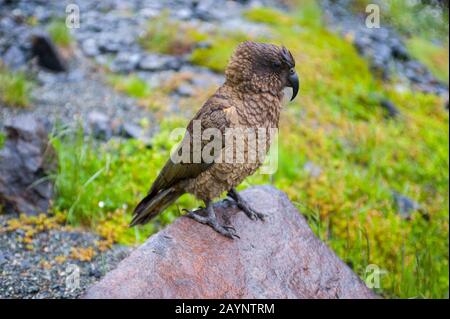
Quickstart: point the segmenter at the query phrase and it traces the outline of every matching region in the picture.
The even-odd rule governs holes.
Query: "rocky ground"
[[[153,113],[140,105],[137,100],[120,93],[109,86],[106,71],[117,74],[133,72],[156,87],[162,81],[170,79],[176,73],[189,73],[195,75],[169,95],[167,112],[183,112],[182,101],[192,95],[195,90],[222,83],[225,77],[210,70],[189,64],[185,56],[172,56],[149,53],[139,45],[138,38],[145,29],[147,21],[169,8],[173,18],[190,22],[200,30],[215,28],[253,33],[266,32],[263,26],[244,20],[241,16],[242,11],[260,3],[282,7],[278,1],[270,0],[215,1],[173,0],[166,1],[148,0],[132,0],[128,1],[110,0],[99,1],[83,0],[76,1],[81,13],[81,24],[79,29],[73,29],[71,33],[75,40],[67,57],[67,73],[54,73],[38,68],[30,57],[30,37],[34,34],[41,33],[54,17],[66,17],[66,5],[74,1],[20,0],[14,1],[0,0],[0,59],[12,70],[25,70],[32,75],[36,84],[32,92],[32,109],[10,108],[0,104],[0,129],[8,118],[23,112],[46,120],[50,129],[56,121],[69,126],[79,122],[97,136],[108,138],[117,133],[137,138],[148,137],[158,129]],[[78,230],[53,229],[35,234],[32,248],[22,241],[24,234],[21,228],[5,232],[8,216],[0,216],[0,259],[0,298],[66,298],[77,297],[91,284],[99,279],[129,253],[130,248],[117,247],[95,254],[90,261],[70,258],[73,248],[87,248],[95,245],[100,238],[92,233]],[[351,34],[360,54],[368,58],[376,72],[380,71],[387,78],[394,74],[406,84],[411,85],[418,90],[448,96],[448,88],[435,79],[425,67],[410,57],[399,35],[385,26],[376,32],[364,26],[361,18],[354,15],[349,11],[347,1],[322,1],[329,27],[345,35]],[[75,269],[79,269],[80,286],[72,291],[67,280]],[[145,118],[151,124],[145,133],[138,123]],[[32,24],[28,23],[31,18],[36,21]]]
[[[0,298],[75,298],[81,295],[87,287],[98,280],[105,274],[116,266],[118,262],[127,256],[132,249],[131,247],[116,246],[102,253],[97,250],[98,243],[101,239],[92,233],[74,229],[67,230],[61,227],[40,232],[34,235],[32,245],[26,243],[27,232],[22,227],[14,230],[7,230],[9,217],[0,215]]]
[[[182,98],[190,96],[195,89],[223,82],[223,76],[202,68],[190,65],[183,56],[171,56],[147,53],[138,43],[138,38],[144,31],[148,20],[166,10],[170,10],[175,19],[188,20],[199,28],[217,28],[239,30],[247,32],[263,32],[263,28],[240,18],[240,13],[245,9],[255,4],[251,1],[221,1],[222,5],[216,5],[216,1],[203,1],[198,6],[196,1],[167,1],[137,0],[124,2],[109,0],[100,2],[86,1],[77,1],[80,11],[80,28],[71,30],[76,43],[71,49],[68,72],[59,74],[40,69],[34,70],[33,74],[38,84],[33,91],[33,107],[31,111],[1,107],[0,120],[12,116],[19,112],[29,112],[48,119],[53,123],[57,121],[67,124],[81,122],[86,127],[101,127],[105,123],[113,123],[116,128],[125,122],[130,133],[139,132],[138,125],[141,118],[147,118],[152,123],[152,114],[139,106],[135,100],[116,92],[107,83],[102,68],[106,68],[115,73],[125,74],[134,71],[149,83],[159,84],[163,80],[167,80],[176,72],[187,72],[194,75],[195,80],[181,87],[172,94],[168,112],[179,111],[178,103]],[[72,1],[55,1],[50,3],[41,1],[14,1],[14,8],[3,3],[0,9],[0,55],[4,63],[11,69],[33,69],[32,61],[29,60],[30,41],[31,35],[42,33],[48,23],[56,17],[65,18],[65,8]],[[25,22],[31,17],[35,17],[37,26],[30,26]]]
[[[359,53],[370,61],[373,71],[381,75],[383,79],[387,80],[395,76],[404,84],[410,85],[415,89],[420,91],[444,96],[448,98],[448,87],[444,84],[439,82],[429,71],[424,65],[411,57],[400,35],[387,25],[380,25],[380,28],[368,28],[365,23],[365,17],[353,14],[350,9],[350,0],[345,0],[333,1],[325,0],[321,2],[324,12],[326,21],[330,25],[330,29],[340,33],[347,38],[351,38]]]

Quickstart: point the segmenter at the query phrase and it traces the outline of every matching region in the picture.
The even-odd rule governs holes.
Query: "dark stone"
[[[384,99],[380,101],[380,105],[387,111],[388,115],[388,117],[394,118],[398,116],[400,113],[398,109],[390,100]]]
[[[96,111],[94,111],[88,114],[88,120],[89,130],[95,138],[102,140],[109,140],[113,135],[113,131],[110,119],[104,114]]]
[[[23,213],[32,215],[40,213],[46,213],[48,209],[50,200],[53,194],[53,186],[52,181],[48,178],[50,174],[54,172],[56,168],[56,158],[55,153],[48,140],[47,133],[44,124],[30,115],[21,115],[11,119],[5,123],[6,139],[4,146],[0,151],[0,205],[4,207],[7,212]]]
[[[155,54],[150,54],[143,57],[139,62],[138,68],[142,70],[149,71],[174,70],[179,70],[182,64],[182,62],[179,58],[175,57]]]
[[[97,279],[101,277],[102,275],[101,271],[96,268],[91,267],[89,271],[89,276],[97,278]]]
[[[130,72],[136,69],[140,60],[140,54],[136,53],[124,52],[120,52],[116,57],[111,66],[111,70],[115,72],[123,72],[125,73]]]
[[[413,213],[417,211],[421,213],[427,219],[427,215],[420,204],[408,197],[404,195],[398,193],[394,191],[392,194],[398,210],[398,212],[402,218],[406,219],[410,219],[412,214]]]
[[[119,134],[123,137],[128,138],[132,138],[137,139],[141,138],[143,133],[143,129],[138,125],[131,123],[123,123],[120,128],[120,130]]]
[[[116,53],[120,51],[121,47],[121,46],[120,42],[116,41],[114,36],[113,36],[106,34],[107,35],[102,35],[98,40],[98,46],[101,52],[104,53]]]
[[[335,255],[326,245],[317,238],[309,227],[305,219],[297,210],[284,193],[268,185],[245,190],[241,194],[255,209],[268,215],[266,221],[252,221],[241,211],[222,202],[215,205],[216,212],[220,221],[227,220],[235,227],[240,239],[231,240],[215,232],[211,227],[198,223],[187,217],[181,217],[158,233],[152,236],[99,282],[86,291],[84,298],[378,298],[348,266]]]
[[[47,35],[42,34],[38,35],[33,35],[31,40],[32,46],[31,50],[33,56],[37,57],[39,65],[51,71],[57,72],[61,72],[66,71],[66,66],[56,48]]]

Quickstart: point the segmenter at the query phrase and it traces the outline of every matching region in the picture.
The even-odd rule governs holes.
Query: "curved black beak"
[[[288,86],[292,88],[293,90],[291,101],[296,97],[299,89],[299,79],[297,74],[294,68],[293,67],[290,71],[290,73],[288,79]]]

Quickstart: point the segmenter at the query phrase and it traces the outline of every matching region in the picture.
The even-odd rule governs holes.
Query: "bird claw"
[[[223,203],[228,207],[233,207],[237,205],[236,201],[231,198],[228,197],[223,199]]]
[[[203,224],[208,225],[214,229],[216,231],[226,237],[232,239],[236,238],[235,237],[240,239],[234,227],[229,225],[220,225],[217,220],[216,218],[207,217],[198,215],[198,214],[193,211],[190,211],[186,209],[182,210],[186,212],[186,216],[190,217],[198,222]]]
[[[247,216],[252,220],[256,220],[258,219],[262,221],[265,221],[266,215],[255,211],[253,209],[247,208],[248,209],[243,209]]]
[[[241,209],[247,216],[249,218],[254,221],[260,219],[258,220],[264,221],[267,216],[267,215],[264,214],[256,211],[250,207],[246,201],[235,191],[232,191],[228,193],[228,197],[232,198],[237,205],[239,209]]]

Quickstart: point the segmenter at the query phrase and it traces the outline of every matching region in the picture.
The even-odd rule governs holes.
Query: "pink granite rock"
[[[292,204],[284,193],[270,186],[249,188],[242,192],[243,197],[249,201],[255,209],[268,215],[265,222],[251,220],[242,212],[236,208],[227,206],[223,202],[216,205],[217,216],[222,220],[227,219],[235,227],[240,239],[231,240],[220,235],[208,226],[200,224],[186,217],[182,217],[158,233],[152,236],[99,282],[88,290],[83,298],[376,298],[377,296],[358,278],[356,274],[313,234],[305,219]]]

